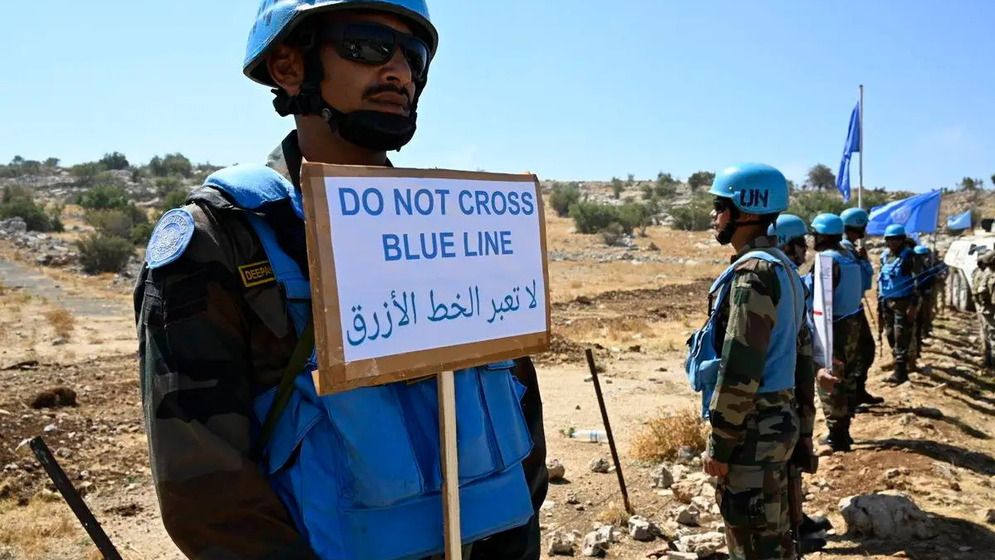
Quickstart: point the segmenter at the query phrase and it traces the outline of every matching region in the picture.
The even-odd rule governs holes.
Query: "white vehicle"
[[[949,270],[944,297],[945,304],[961,311],[974,311],[974,306],[971,294],[971,285],[973,273],[977,267],[977,256],[985,252],[995,250],[995,233],[978,229],[974,234],[954,240],[945,254],[944,261],[948,266]]]

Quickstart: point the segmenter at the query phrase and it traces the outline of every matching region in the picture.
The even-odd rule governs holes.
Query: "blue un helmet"
[[[925,246],[921,245],[917,245],[914,249],[914,253],[918,255],[926,255],[930,253],[929,249]]]
[[[744,163],[725,168],[717,175],[709,192],[714,196],[729,199],[735,208],[744,213],[763,215],[784,211],[788,206],[788,188],[786,179],[780,171],[768,165],[755,163]]]
[[[842,235],[844,228],[844,222],[839,216],[829,213],[821,213],[812,220],[811,226],[814,233],[821,235]]]
[[[246,76],[264,85],[275,86],[263,62],[265,53],[274,45],[286,39],[300,24],[307,17],[319,13],[325,13],[342,10],[364,10],[390,13],[408,20],[413,26],[415,34],[425,41],[429,48],[430,54],[435,55],[438,43],[438,33],[430,19],[426,0],[262,0],[249,36],[243,67]]]
[[[863,228],[866,227],[869,222],[869,217],[867,212],[861,208],[848,208],[841,213],[840,216],[845,227]]]
[[[804,237],[807,233],[808,229],[805,223],[800,217],[790,214],[782,214],[777,219],[775,224],[771,224],[768,229],[768,235],[772,235],[777,237],[777,244],[782,247],[786,245],[796,238]]]
[[[906,237],[906,231],[903,225],[899,224],[892,224],[887,226],[884,233],[884,238],[901,237]]]

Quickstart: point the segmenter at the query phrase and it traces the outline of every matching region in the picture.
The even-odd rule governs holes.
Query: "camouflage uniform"
[[[814,421],[814,374],[810,333],[806,327],[800,330],[797,345],[796,388],[772,393],[758,393],[764,368],[778,302],[782,296],[774,268],[770,263],[757,259],[750,259],[738,265],[732,283],[728,305],[719,310],[719,332],[725,332],[722,347],[722,362],[717,385],[710,404],[711,435],[708,444],[710,457],[729,465],[729,473],[717,486],[717,500],[725,522],[727,542],[731,558],[741,560],[792,558],[786,466],[799,438],[811,438]],[[774,238],[759,237],[740,250],[740,256],[748,251],[776,246]]]
[[[181,552],[193,559],[315,559],[258,465],[250,457],[250,433],[259,427],[251,409],[253,398],[278,383],[298,339],[286,310],[283,294],[272,276],[246,283],[239,273],[239,265],[266,263],[267,256],[243,213],[212,188],[195,190],[185,207],[193,216],[196,230],[188,248],[176,262],[151,270],[144,268],[135,287],[135,305],[139,342],[141,393],[153,475],[164,525]],[[516,359],[515,375],[528,387],[523,406],[535,446],[524,465],[536,508],[542,504],[548,486],[541,408],[535,371],[529,358]],[[500,550],[489,558],[539,558],[539,525],[535,515],[529,524],[479,542],[483,550]],[[267,208],[264,217],[275,230],[281,247],[307,271],[304,229],[288,204]],[[295,132],[282,143],[292,183],[299,185],[300,154]]]
[[[983,354],[987,366],[995,365],[995,273],[991,268],[992,264],[985,265],[982,263],[991,263],[994,252],[979,258],[980,265],[972,274],[972,295],[978,315]]]
[[[918,288],[917,293],[908,297],[880,300],[882,328],[892,349],[893,358],[896,364],[901,364],[901,370],[910,362],[914,363],[916,357],[914,343],[915,315],[909,313],[911,307],[919,305]],[[903,273],[910,277],[916,277],[920,272],[920,259],[913,258],[901,263]]]
[[[862,393],[866,394],[866,384],[869,371],[875,359],[876,347],[874,334],[867,316],[868,310],[862,309],[857,316],[859,333],[857,345],[860,364],[856,373],[855,385],[858,398]],[[866,254],[862,255],[854,248],[851,242],[850,247],[844,246],[854,258],[863,264],[868,262]],[[834,340],[840,340],[835,332],[834,326]]]

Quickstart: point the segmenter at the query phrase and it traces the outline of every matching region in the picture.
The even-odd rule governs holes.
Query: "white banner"
[[[520,182],[428,178],[326,177],[325,182],[336,271],[345,362],[543,332],[547,323],[539,208],[535,184],[525,178]]]
[[[816,254],[813,276],[813,316],[816,336],[824,353],[823,358],[827,370],[832,371],[833,367],[833,262],[832,256]]]

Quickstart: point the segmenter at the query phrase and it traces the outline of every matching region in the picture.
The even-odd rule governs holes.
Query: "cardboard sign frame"
[[[305,162],[301,171],[310,276],[312,280],[312,310],[315,321],[316,344],[319,369],[313,375],[318,394],[327,394],[357,388],[419,378],[491,362],[515,358],[547,350],[550,342],[551,312],[544,205],[537,176],[446,170],[334,165]],[[325,177],[379,177],[452,179],[533,183],[535,190],[541,248],[545,301],[546,324],[543,332],[405,353],[345,363],[332,236]]]

